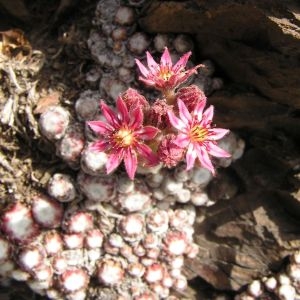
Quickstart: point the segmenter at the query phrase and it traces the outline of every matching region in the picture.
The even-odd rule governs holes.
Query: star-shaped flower
[[[141,73],[142,73],[143,77],[141,76],[138,78],[142,81],[147,85],[152,86],[159,90],[164,92],[168,91],[172,91],[181,84],[185,82],[192,74],[197,73],[197,69],[202,65],[198,65],[189,70],[185,70],[186,65],[189,58],[191,54],[191,51],[183,55],[175,65],[173,65],[168,48],[165,49],[161,57],[160,64],[156,63],[150,53],[146,51],[148,69],[137,59],[135,60]]]
[[[129,177],[133,180],[136,172],[138,161],[140,159],[145,161],[148,165],[152,166],[158,164],[158,158],[152,151],[150,147],[143,142],[145,141],[153,139],[159,131],[157,128],[150,126],[143,126],[143,114],[140,106],[138,106],[129,111],[125,103],[121,97],[119,97],[116,102],[117,113],[102,101],[100,105],[103,114],[107,122],[97,121],[91,121],[87,122],[90,128],[102,138],[95,142],[94,142],[92,146],[95,150],[107,152],[109,156],[106,165],[106,169],[108,174],[115,170],[124,159],[125,168]]]
[[[221,157],[230,157],[230,154],[218,147],[216,141],[222,138],[229,132],[227,129],[217,128],[213,128],[211,127],[214,111],[213,106],[209,106],[205,111],[206,100],[199,101],[192,113],[190,113],[182,100],[178,99],[179,118],[171,111],[168,112],[170,123],[177,129],[179,133],[174,143],[183,148],[187,149],[186,156],[187,170],[190,170],[194,166],[196,158],[198,158],[203,168],[206,168],[215,174],[215,170],[211,160],[210,156]]]

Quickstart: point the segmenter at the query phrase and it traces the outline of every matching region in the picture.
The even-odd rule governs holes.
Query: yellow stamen
[[[159,75],[162,79],[166,81],[170,79],[169,78],[173,75],[173,72],[166,67],[164,68],[161,67],[160,70]]]
[[[113,137],[115,141],[118,145],[118,146],[123,147],[127,147],[132,145],[134,141],[134,136],[132,131],[126,128],[122,128],[115,133],[114,133]]]
[[[195,125],[190,131],[189,135],[192,142],[202,142],[206,140],[208,135],[208,131],[207,129],[202,127],[199,125]]]

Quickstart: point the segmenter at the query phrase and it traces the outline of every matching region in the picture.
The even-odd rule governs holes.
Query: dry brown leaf
[[[34,114],[40,114],[46,111],[48,107],[55,105],[56,105],[60,102],[60,98],[61,94],[57,91],[54,92],[44,97],[41,97],[38,101],[37,105],[34,111]]]
[[[0,50],[2,53],[10,58],[14,58],[18,60],[22,60],[26,58],[31,55],[32,51],[32,48],[29,42],[25,37],[23,31],[19,29],[13,29],[9,30],[0,32]]]

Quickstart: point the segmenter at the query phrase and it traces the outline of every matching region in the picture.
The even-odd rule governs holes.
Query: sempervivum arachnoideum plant
[[[208,105],[204,92],[196,85],[187,84],[200,70],[212,71],[206,66],[199,65],[187,67],[193,46],[192,41],[181,35],[172,40],[166,35],[156,35],[155,48],[163,54],[158,64],[147,51],[145,65],[141,56],[152,41],[147,34],[131,32],[135,21],[135,11],[131,8],[123,6],[116,0],[108,7],[103,0],[98,8],[103,13],[99,15],[102,34],[93,32],[88,45],[100,66],[116,71],[118,78],[110,78],[111,74],[99,74],[101,91],[82,93],[75,106],[78,121],[70,118],[70,113],[63,107],[51,107],[42,114],[39,123],[42,136],[56,145],[56,153],[72,170],[65,173],[54,173],[50,179],[47,187],[48,195],[38,194],[26,203],[18,201],[9,206],[1,215],[0,261],[4,266],[0,275],[26,281],[34,291],[51,299],[106,299],[107,291],[117,299],[172,299],[172,290],[183,291],[187,286],[187,279],[182,272],[185,258],[194,258],[198,252],[198,246],[193,242],[194,224],[196,216],[194,205],[212,205],[205,188],[216,174],[215,165],[227,166],[243,152],[243,142],[225,129],[213,127],[214,108]],[[134,88],[125,89],[128,84],[134,81],[133,69],[136,64],[140,71],[140,81],[156,90],[153,102]],[[182,57],[173,65],[167,45],[174,48]],[[107,102],[102,99],[98,105],[98,96],[103,94],[102,89],[107,94]],[[135,60],[132,54],[140,56]]]

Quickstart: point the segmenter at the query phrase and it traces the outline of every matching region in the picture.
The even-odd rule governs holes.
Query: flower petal
[[[186,148],[190,142],[190,140],[187,134],[183,133],[179,133],[173,142],[179,147],[182,148]]]
[[[90,145],[90,149],[96,151],[102,152],[106,150],[108,148],[109,144],[107,141],[101,140],[100,142],[100,140],[95,142],[91,144]]]
[[[115,126],[119,126],[119,120],[118,120],[116,115],[114,111],[103,101],[101,101],[100,106],[103,114],[106,119],[111,126],[115,128]]]
[[[124,154],[124,162],[126,171],[130,179],[133,180],[136,172],[137,166],[137,157],[136,153],[129,148],[127,148],[125,153]]]
[[[144,126],[143,128],[137,131],[136,132],[136,133],[140,139],[145,140],[150,140],[154,138],[160,130],[158,128],[151,126]]]
[[[95,133],[99,134],[104,135],[108,133],[110,133],[115,129],[110,125],[101,121],[88,121],[87,124]]]
[[[208,145],[208,151],[210,155],[217,157],[231,157],[231,155],[226,151],[214,144],[215,143],[210,142]]]
[[[186,130],[186,124],[184,124],[184,123],[181,119],[177,118],[173,112],[172,111],[168,111],[167,113],[169,118],[169,120],[172,125],[173,126],[180,131],[184,131],[185,128]]]
[[[135,59],[135,61],[140,71],[144,77],[147,77],[149,73],[149,70],[137,59]]]
[[[201,147],[198,143],[197,145],[196,143],[195,148],[197,155],[202,167],[208,169],[214,176],[215,174],[215,170],[213,166],[207,151],[204,147]]]
[[[188,53],[185,53],[173,67],[173,71],[176,73],[183,70],[184,69],[186,65],[188,60],[192,53],[190,50]]]
[[[119,120],[120,118],[121,122],[125,122],[128,123],[129,121],[129,115],[127,107],[124,101],[121,96],[119,96],[116,102],[116,106],[118,111],[120,115]]]
[[[155,81],[151,79],[146,78],[148,79],[146,79],[140,76],[139,77],[138,79],[143,82],[147,85],[149,86],[153,86],[156,85],[156,81]]]
[[[131,121],[129,125],[130,129],[134,130],[141,127],[143,122],[143,113],[141,107],[138,106],[138,107],[132,110],[130,115],[131,117]]]
[[[150,166],[154,166],[158,164],[159,161],[157,155],[155,155],[150,147],[142,143],[140,143],[136,145],[136,149],[141,157],[145,159]]]
[[[171,70],[173,64],[171,59],[170,54],[167,47],[165,47],[164,51],[161,57],[161,61],[160,62],[161,66],[166,66]]]
[[[209,139],[212,140],[218,140],[224,137],[229,131],[230,130],[219,128],[212,128],[210,129],[209,130]]]
[[[188,148],[186,155],[186,162],[187,166],[186,169],[187,171],[193,168],[197,154],[194,148],[194,145],[191,143]]]
[[[109,155],[108,159],[106,163],[106,168],[107,174],[109,174],[115,170],[120,164],[124,156],[123,151],[117,151]]]
[[[147,60],[147,64],[149,69],[152,74],[154,74],[159,70],[159,66],[155,61],[149,52],[147,50],[146,54]]]
[[[212,121],[214,113],[214,108],[211,104],[203,113],[201,125],[205,127],[208,125],[210,125]]]
[[[202,114],[204,109],[206,105],[206,98],[205,100],[199,101],[195,107],[194,111],[194,115],[197,117],[198,121],[201,121],[202,119]]]
[[[178,99],[178,100],[179,115],[181,119],[187,126],[191,121],[192,123],[192,117],[186,106],[182,100]]]

